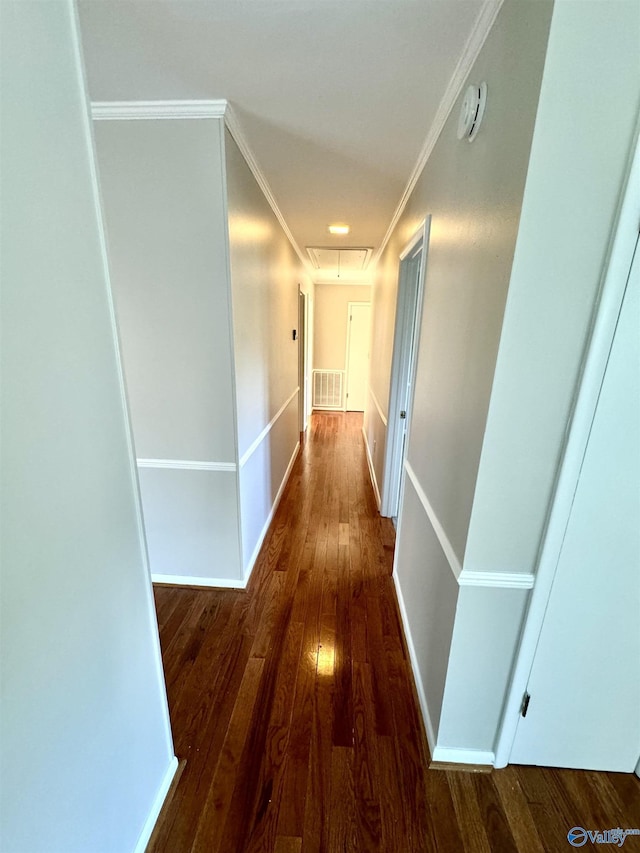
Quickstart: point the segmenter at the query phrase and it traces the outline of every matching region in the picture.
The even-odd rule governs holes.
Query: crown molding
[[[372,258],[370,266],[374,269],[386,246],[406,206],[418,180],[423,171],[447,120],[465,84],[470,72],[505,0],[485,0],[447,87],[441,101],[424,144],[380,246]]]
[[[226,126],[241,152],[249,168],[266,198],[274,214],[308,275],[312,278],[312,268],[310,262],[305,256],[292,234],[279,207],[264,173],[248,143],[242,129],[239,121],[231,105],[227,103],[227,107],[224,116]]]
[[[229,106],[225,98],[216,100],[171,100],[149,101],[115,101],[101,102],[95,101],[91,103],[91,115],[94,120],[136,120],[169,119],[224,119]]]
[[[286,236],[308,275],[312,279],[313,272],[310,262],[298,245],[286,222],[264,173],[246,139],[238,119],[229,102],[225,98],[212,100],[180,100],[91,102],[91,115],[94,120],[142,120],[175,119],[223,119],[228,130],[236,143]]]

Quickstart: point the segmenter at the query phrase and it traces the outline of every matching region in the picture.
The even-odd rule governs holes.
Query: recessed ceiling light
[[[338,224],[334,224],[328,226],[329,233],[336,235],[344,235],[348,234],[350,229],[348,225]]]

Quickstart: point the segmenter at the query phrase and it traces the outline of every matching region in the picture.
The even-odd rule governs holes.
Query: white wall
[[[314,343],[313,368],[320,370],[345,370],[347,354],[348,318],[348,303],[353,302],[363,302],[367,303],[371,301],[371,287],[365,285],[317,284],[315,290]]]
[[[560,459],[585,348],[630,157],[640,102],[640,60],[637,50],[637,34],[640,30],[640,9],[635,2],[574,4],[563,0],[555,5],[519,230],[463,568],[469,580],[480,572],[491,572],[496,583],[508,573],[515,580],[535,570],[537,554]],[[445,694],[443,715],[454,714],[461,703],[468,702],[483,708],[484,728],[481,734],[474,719],[452,721],[447,741],[493,751],[522,626],[514,615],[521,606],[517,593],[511,606],[505,604],[502,590],[497,589],[493,606],[484,608],[486,624],[492,626],[480,643],[472,620],[461,615],[455,630],[462,647],[474,645],[475,659],[451,656],[448,677],[461,688]],[[581,134],[575,134],[570,114],[581,114]],[[485,685],[482,694],[473,689],[474,682]],[[495,623],[502,625],[500,635],[495,639]]]
[[[222,119],[104,120],[94,122],[107,224],[109,248],[137,456],[144,461],[139,473],[152,572],[157,580],[175,577],[202,583],[242,581],[237,484],[234,472],[237,465],[227,235],[224,203]]]
[[[506,1],[469,77],[487,81],[489,93],[485,123],[472,146],[451,138],[457,107],[449,119],[382,260],[374,297],[379,335],[373,384],[378,400],[386,401],[386,370],[398,251],[421,217],[433,213],[415,406],[408,457],[438,524],[443,551],[456,555],[450,566],[460,585],[434,755],[440,759],[490,761],[533,577],[536,556],[629,155],[640,97],[637,39],[639,10],[636,3],[578,4],[559,0],[554,7],[543,78],[540,82],[550,10],[549,4],[520,4]],[[400,540],[396,573],[405,598],[421,595],[414,569],[401,559],[412,548]],[[369,441],[385,442],[382,422],[373,405],[366,420]],[[435,585],[431,573],[443,570],[438,560],[424,566],[423,595]],[[418,680],[427,676],[427,651],[418,659]],[[423,646],[445,650],[443,638],[434,634]],[[407,632],[424,631],[415,618]]]
[[[518,238],[467,547],[464,566],[479,571],[529,572],[533,570],[571,409],[589,326],[605,263],[640,106],[640,7],[635,1],[577,4],[562,0],[556,4]],[[576,128],[575,115],[581,115],[579,132]]]
[[[447,731],[447,747],[477,746],[450,729],[442,704],[450,676],[452,636],[459,643],[453,627],[464,617],[459,600],[458,577],[462,563],[511,267],[542,73],[551,11],[550,3],[518,3],[506,1],[469,75],[469,81],[487,81],[489,94],[484,123],[474,143],[456,140],[459,97],[378,265],[373,295],[374,317],[370,403],[366,415],[365,428],[377,479],[381,485],[399,262],[399,255],[427,214],[432,216],[427,258],[424,309],[407,458],[435,521],[433,526],[411,480],[407,478],[401,511],[395,571],[402,596],[408,604],[405,628],[416,649],[416,676],[426,696],[435,739],[440,743],[439,730]],[[492,628],[500,647],[501,621]],[[441,613],[437,620],[425,618],[434,607]],[[438,673],[437,690],[429,684],[434,672]],[[473,697],[466,706],[467,710],[477,704]]]
[[[299,439],[298,416],[298,342],[293,340],[292,331],[298,328],[298,294],[300,285],[307,289],[309,285],[300,262],[231,134],[227,131],[225,137],[225,158],[233,309],[234,351],[243,553],[245,577],[251,569],[290,467],[297,452]]]
[[[8,853],[27,851],[71,853],[130,851],[143,848],[155,810],[175,767],[150,580],[147,565],[97,197],[90,129],[72,3],[6,2],[2,9],[2,475],[1,716],[0,847]]]

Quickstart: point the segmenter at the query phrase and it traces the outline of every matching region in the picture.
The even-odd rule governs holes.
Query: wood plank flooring
[[[246,592],[155,587],[156,601],[176,752],[186,766],[148,847],[149,853],[345,853],[358,850],[388,853],[532,853],[570,850],[566,832],[575,825],[596,829],[640,827],[640,781],[635,776],[519,767],[482,774],[428,768],[429,760],[391,578],[394,532],[391,522],[378,516],[368,475],[358,414],[314,414],[307,440],[295,466]],[[640,839],[628,838],[624,849],[640,849]]]

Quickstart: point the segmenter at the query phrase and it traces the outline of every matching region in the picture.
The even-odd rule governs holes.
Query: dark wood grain
[[[478,774],[449,768],[429,770],[430,761],[391,575],[395,534],[392,524],[378,515],[363,447],[360,414],[315,414],[245,592],[158,586],[154,587],[176,753],[186,765],[165,806],[147,853],[455,853],[552,853],[569,849],[566,832],[576,824],[593,829],[640,826],[640,781],[635,776],[523,767]]]

